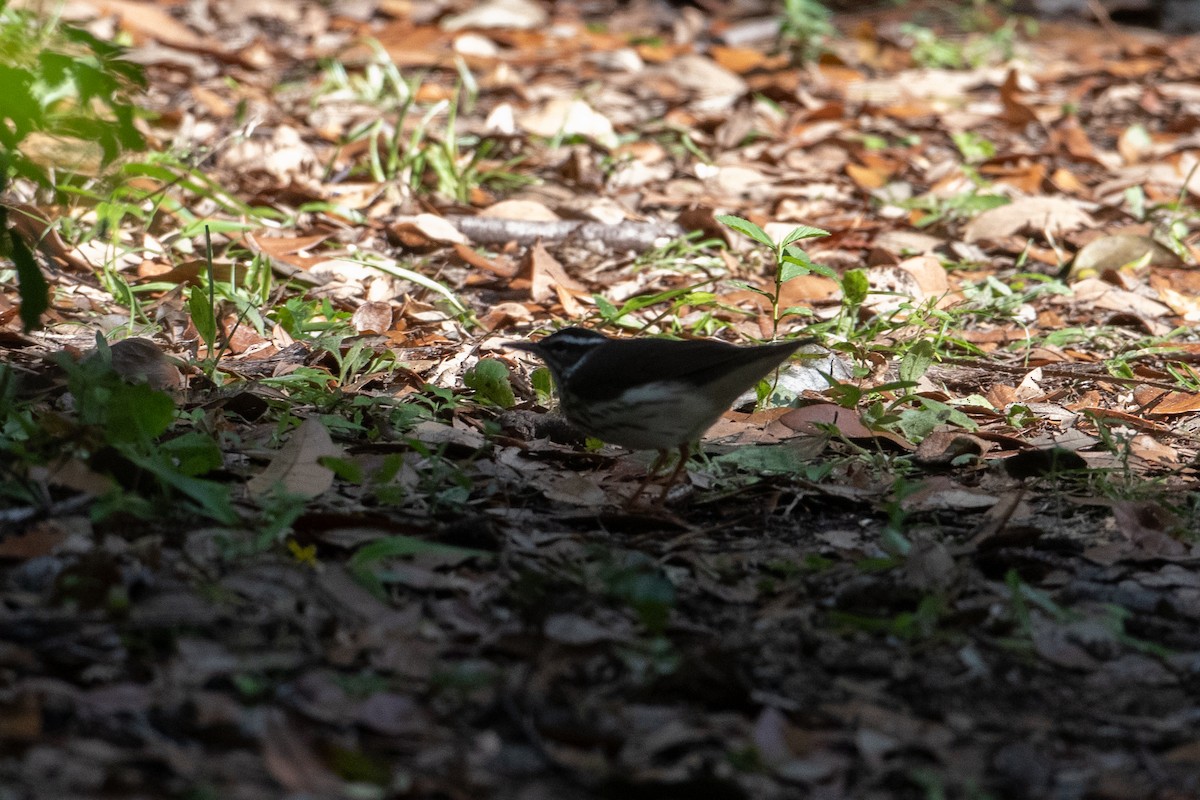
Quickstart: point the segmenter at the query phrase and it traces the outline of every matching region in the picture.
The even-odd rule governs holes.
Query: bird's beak
[[[502,343],[505,348],[520,350],[535,353],[535,354],[539,353],[539,345],[537,342],[521,341],[508,341]]]

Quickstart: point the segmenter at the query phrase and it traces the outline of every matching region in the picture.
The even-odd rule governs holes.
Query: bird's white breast
[[[698,439],[720,416],[725,409],[714,405],[710,398],[690,384],[680,382],[661,381],[632,387],[616,398],[600,403],[589,403],[586,408],[566,408],[569,417],[587,432],[607,442],[632,449],[669,449]]]

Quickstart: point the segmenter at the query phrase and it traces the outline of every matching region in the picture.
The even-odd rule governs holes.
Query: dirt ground
[[[1135,183],[1152,205],[1186,195],[1194,149],[1196,42],[1151,32],[1121,33],[1078,21],[1042,29],[1020,69],[1000,63],[943,72],[915,67],[893,10],[834,19],[844,38],[818,68],[730,40],[754,14],[716,5],[620,4],[595,15],[584,4],[544,3],[541,28],[489,33],[500,55],[449,32],[462,3],[263,4],[255,14],[228,3],[160,3],[163,18],[125,0],[84,4],[133,40],[162,142],[211,147],[214,180],[238,199],[296,212],[285,244],[224,237],[218,247],[269,249],[276,271],[315,269],[319,244],[391,254],[428,277],[379,299],[347,274],[299,293],[357,315],[370,297],[390,314],[367,350],[397,355],[386,376],[358,374],[301,407],[258,378],[310,369],[335,377],[351,345],[288,349],[275,328],[244,325],[222,368],[238,379],[218,387],[193,368],[173,407],[221,443],[222,463],[203,478],[232,492],[236,522],[199,511],[99,445],[85,459],[55,351],[87,349],[93,328],[117,329],[131,318],[94,279],[51,270],[59,294],[46,332],[2,336],[3,358],[23,375],[20,394],[89,476],[115,474],[131,507],[97,511],[97,496],[36,459],[3,465],[3,476],[50,489],[35,515],[5,494],[0,551],[0,800],[47,798],[646,800],[1194,800],[1200,797],[1200,528],[1195,474],[1197,393],[1170,382],[1194,352],[1194,250],[1092,275],[1059,271],[1062,246],[1074,252],[1101,234],[1151,235],[1129,208]],[[946,347],[915,392],[967,420],[923,431],[810,424],[760,412],[723,420],[666,504],[622,506],[649,460],[548,427],[525,363],[498,346],[552,320],[598,319],[594,293],[626,298],[681,286],[679,274],[640,266],[628,252],[531,238],[508,226],[492,250],[455,240],[425,217],[473,214],[500,198],[494,187],[453,200],[426,183],[397,200],[400,178],[345,184],[365,151],[338,138],[375,113],[360,99],[316,91],[315,59],[343,53],[369,31],[405,70],[427,70],[422,104],[449,97],[465,57],[484,88],[459,123],[470,134],[507,102],[530,124],[550,92],[585,93],[632,144],[598,123],[567,138],[515,126],[503,139],[543,183],[530,198],[556,209],[620,200],[624,222],[714,227],[712,211],[830,230],[811,250],[820,263],[885,270],[926,311],[1028,272],[1072,287],[941,322],[856,333],[851,327],[892,313],[867,302],[844,330],[843,283],[806,274],[798,300],[864,385],[895,380],[906,342],[939,336]],[[286,433],[344,461],[319,492],[275,506],[253,483],[288,454]],[[146,255],[178,233],[184,214],[163,211],[136,233],[136,257],[119,269],[133,285],[188,266],[184,255]],[[944,203],[981,176],[1064,206],[1022,206],[1020,224]],[[479,357],[503,359],[517,388],[517,411],[503,415],[462,386]],[[768,338],[762,302],[722,283],[711,311],[736,333]],[[711,51],[738,83],[723,107],[670,65]],[[142,296],[178,355],[198,352],[178,292]],[[264,115],[257,157],[228,142],[247,109]],[[469,307],[471,326],[420,288],[436,277]],[[965,130],[993,140],[993,153],[974,158],[947,143]],[[200,215],[237,220],[241,212],[188,195]],[[803,396],[794,413],[843,408],[819,392]],[[397,434],[405,404],[434,410]],[[396,475],[383,490],[344,465]],[[1169,340],[1182,352],[1170,375],[1156,347]],[[969,101],[945,106],[923,91],[934,85]],[[894,205],[900,182],[930,205]],[[697,301],[673,311],[703,332]],[[1078,454],[1065,467],[1045,457],[1054,444]],[[581,37],[564,46],[553,26],[572,24]],[[760,314],[746,319],[725,312],[757,301]],[[662,315],[642,308],[628,313],[648,326]],[[910,250],[918,232],[938,258]],[[270,344],[270,369],[248,353]],[[763,270],[739,278],[770,288]],[[288,413],[332,429],[289,424]]]

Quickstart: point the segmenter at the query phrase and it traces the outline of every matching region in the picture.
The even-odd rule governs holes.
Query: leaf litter
[[[1200,795],[1200,525],[1196,522],[1195,213],[1196,38],[1056,21],[1017,39],[922,34],[952,21],[935,3],[842,14],[822,60],[801,66],[780,49],[764,8],[510,2],[302,4],[152,4],[122,1],[73,5],[70,19],[133,41],[132,59],[147,68],[147,131],[177,161],[130,169],[153,214],[123,216],[104,240],[94,205],[53,205],[17,184],[4,199],[12,224],[37,247],[55,294],[39,331],[22,330],[15,286],[0,291],[0,346],[20,394],[0,385],[0,399],[37,410],[43,428],[22,447],[62,447],[56,456],[5,465],[0,547],[0,780],[13,797],[187,796],[524,797],[829,797],[1182,798]],[[501,348],[556,318],[652,333],[764,338],[813,326],[826,342],[766,390],[790,410],[754,410],[754,398],[719,423],[667,509],[622,510],[649,458],[593,445],[549,414],[545,379]],[[146,419],[105,411],[80,375],[134,401],[89,371],[95,331],[127,329],[108,357],[120,380],[159,389],[181,414],[168,434],[145,438]],[[831,233],[805,242],[807,256],[833,273],[802,273],[775,289],[762,249],[716,222],[725,213],[752,221],[774,241],[801,224]],[[214,320],[224,339],[205,347],[188,293],[211,277],[229,287]],[[946,67],[971,42],[991,42],[1000,55]],[[217,250],[210,274],[202,220]]]

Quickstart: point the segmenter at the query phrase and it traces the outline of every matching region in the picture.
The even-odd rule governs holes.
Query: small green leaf
[[[749,291],[768,298],[772,296],[770,293],[758,287],[743,281],[732,280],[728,283],[731,287]]]
[[[951,134],[951,138],[967,163],[975,164],[993,157],[996,153],[996,147],[992,142],[976,133],[969,131],[963,131]]]
[[[851,306],[860,306],[865,300],[869,291],[869,285],[866,273],[860,269],[855,269],[847,272],[842,279],[842,285],[845,304]]]
[[[780,282],[785,282],[799,276],[810,274],[814,271],[815,265],[804,251],[789,247],[782,260],[783,261],[780,272]]]
[[[442,555],[458,557],[489,557],[493,554],[486,551],[431,542],[405,535],[394,535],[381,538],[360,547],[348,561],[351,568],[362,567],[380,562],[385,559],[419,555]]]
[[[13,231],[8,231],[11,248],[11,258],[17,269],[17,274],[21,304],[20,315],[24,330],[28,332],[40,326],[41,315],[49,308],[49,296],[47,283],[29,248],[21,237]],[[5,218],[0,216],[0,234],[4,233]]]
[[[546,403],[552,395],[554,390],[554,385],[551,372],[546,367],[539,367],[533,371],[530,377],[531,383],[538,397],[539,402]]]
[[[905,410],[900,413],[899,429],[910,440],[918,442],[939,426],[945,424],[953,424],[968,430],[974,430],[979,426],[964,413],[946,404],[918,396],[919,407]]]
[[[804,456],[798,448],[778,445],[774,446],[754,446],[740,447],[712,459],[714,463],[742,471],[758,473],[776,473],[793,475],[802,473],[807,466],[809,459]]]
[[[221,468],[224,462],[221,450],[211,436],[198,431],[193,431],[175,438],[163,441],[158,445],[159,451],[175,462],[179,471],[188,476],[199,476]]]
[[[617,307],[601,295],[593,295],[593,300],[596,304],[597,310],[604,319],[610,321],[616,319],[619,315]]]
[[[809,271],[835,281],[839,280],[837,271],[825,265],[815,262],[810,262],[808,266]]]
[[[362,484],[364,479],[364,474],[361,467],[357,462],[332,456],[322,456],[317,459],[318,464],[332,471],[338,478],[357,485]]]
[[[757,224],[742,218],[730,215],[716,215],[715,219],[719,222],[744,235],[772,249],[776,249],[776,244]]]
[[[779,244],[780,247],[786,247],[796,241],[803,239],[820,237],[831,235],[827,231],[817,228],[809,226],[798,226],[790,231]]]
[[[173,489],[190,499],[210,518],[225,524],[235,524],[238,520],[238,516],[232,505],[228,486],[214,481],[188,476],[176,470],[173,464],[168,463],[162,454],[145,455],[133,452],[131,448],[122,448],[123,453],[131,462],[155,476],[162,485]]]
[[[174,418],[175,404],[168,395],[143,384],[128,384],[116,382],[110,388],[111,394],[107,404],[106,435],[111,443],[139,443],[150,442],[167,430]]]
[[[482,402],[504,408],[510,408],[515,405],[515,397],[511,386],[508,368],[504,363],[496,359],[484,359],[463,375],[464,384],[476,392],[476,398]]]
[[[207,292],[201,286],[192,286],[189,290],[188,306],[193,323],[205,344],[211,358],[213,354],[216,337],[216,322],[213,308],[209,301]]]
[[[932,364],[934,351],[933,344],[927,340],[921,340],[916,343],[904,354],[899,367],[899,374],[902,381],[916,383],[925,373]]]

